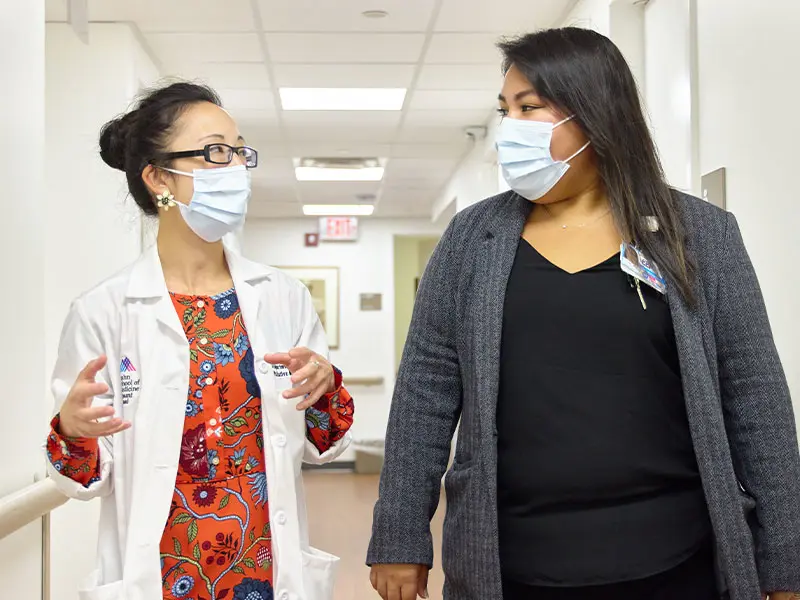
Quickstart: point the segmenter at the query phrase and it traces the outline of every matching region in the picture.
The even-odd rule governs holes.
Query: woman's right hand
[[[114,407],[108,406],[92,407],[92,400],[95,396],[107,393],[109,389],[107,385],[96,381],[96,375],[105,367],[107,360],[104,355],[89,362],[78,376],[62,405],[59,414],[59,420],[58,433],[66,437],[79,438],[97,438],[113,435],[129,428],[131,424],[115,417]],[[109,419],[101,423],[98,419]]]
[[[412,564],[376,564],[371,567],[370,579],[373,587],[384,600],[414,600],[418,598],[428,599],[427,585],[429,570],[428,565]]]

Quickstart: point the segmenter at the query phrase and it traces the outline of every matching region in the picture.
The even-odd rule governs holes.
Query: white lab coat
[[[48,462],[49,474],[65,494],[76,499],[102,498],[96,570],[79,593],[80,600],[159,600],[162,596],[159,546],[176,482],[190,370],[188,342],[166,287],[157,249],[153,247],[129,268],[80,297],[73,304],[63,330],[52,384],[57,411],[82,368],[92,359],[105,353],[109,362],[99,377],[111,388],[107,396],[95,398],[95,404],[113,405],[117,415],[133,423],[129,431],[100,440],[101,480],[85,488],[62,475]],[[332,600],[336,557],[309,547],[301,462],[324,463],[334,459],[349,445],[349,434],[323,455],[306,439],[305,413],[295,410],[296,400],[284,400],[280,394],[292,384],[263,360],[263,355],[304,345],[327,357],[326,337],[306,287],[280,271],[248,261],[226,247],[226,255],[255,357],[255,369],[262,396],[265,457],[274,561],[275,600]]]

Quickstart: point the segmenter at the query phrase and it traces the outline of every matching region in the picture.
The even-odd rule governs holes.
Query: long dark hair
[[[207,86],[188,82],[177,82],[145,91],[139,97],[130,111],[104,124],[100,134],[100,156],[106,164],[125,173],[130,193],[144,214],[154,216],[158,214],[156,205],[142,178],[143,171],[149,163],[165,150],[174,131],[176,122],[186,109],[196,103],[207,102],[222,106],[221,102],[216,92]]]
[[[681,219],[677,193],[668,186],[641,104],[635,80],[621,52],[608,38],[594,31],[572,27],[546,30],[500,41],[498,46],[504,56],[503,67],[504,75],[513,65],[526,76],[541,98],[566,114],[573,115],[589,140],[597,157],[597,167],[618,226],[626,241],[635,241],[644,252],[655,261],[687,302],[694,302],[693,284],[695,267],[685,251],[685,232]],[[645,217],[656,217],[659,228],[657,233],[650,232]]]

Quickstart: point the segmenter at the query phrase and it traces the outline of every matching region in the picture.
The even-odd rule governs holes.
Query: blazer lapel
[[[497,208],[483,235],[483,239],[478,241],[476,279],[477,296],[474,316],[477,335],[475,356],[477,361],[476,370],[478,381],[480,411],[483,423],[491,423],[491,428],[484,428],[484,434],[494,436],[497,400],[499,389],[500,355],[505,294],[508,280],[515,258],[523,228],[532,206],[530,202],[510,192],[497,200]]]

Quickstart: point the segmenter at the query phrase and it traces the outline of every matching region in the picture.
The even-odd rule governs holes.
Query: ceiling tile
[[[338,32],[426,31],[432,15],[435,0],[381,0],[377,2],[370,0],[325,1],[315,0],[259,0],[263,24],[265,31],[317,32],[340,31]],[[387,11],[389,16],[382,19],[368,19],[361,15],[365,11],[378,8]]]
[[[419,58],[425,38],[424,34],[354,34],[332,33],[271,33],[266,36],[271,60],[276,63],[415,63]]]
[[[342,126],[335,125],[323,126],[311,126],[300,125],[286,127],[286,136],[292,143],[329,141],[334,140],[344,146],[356,143],[365,142],[377,144],[390,144],[395,138],[396,128],[392,126],[383,128],[373,127],[368,128],[364,127]]]
[[[410,110],[483,110],[487,112],[497,105],[496,94],[488,91],[453,91],[431,90],[421,90],[415,92],[408,103]]]
[[[432,143],[426,144],[396,144],[391,147],[391,158],[432,158],[436,159],[455,158],[460,158],[468,147],[464,139],[461,143],[451,144]]]
[[[538,0],[534,2],[527,0],[508,1],[503,3],[501,9],[495,4],[481,0],[444,0],[436,25],[436,31],[461,32],[469,31],[478,32],[499,32],[505,34],[515,32],[526,32],[554,26],[574,3],[569,0]]]
[[[335,127],[392,128],[398,125],[402,113],[398,111],[282,111],[283,122],[290,128],[311,127]]]
[[[389,88],[408,88],[411,84],[416,66],[412,64],[276,64],[273,69],[277,87],[293,87],[306,88],[329,87],[340,88],[355,87],[374,88],[378,87]]]
[[[271,90],[263,90],[233,89],[229,90],[223,89],[216,90],[223,101],[223,105],[233,113],[235,110],[266,110],[274,107],[274,98]]]
[[[223,2],[216,0],[146,0],[90,0],[88,7],[89,16],[92,21],[132,21],[144,32],[212,32],[251,31],[255,29],[249,0],[227,0]]]
[[[431,43],[424,61],[429,64],[474,64],[495,65],[499,68],[501,61],[501,54],[495,45],[498,39],[496,34],[452,33],[439,33],[432,36]]]
[[[305,203],[352,203],[358,201],[358,197],[362,195],[377,195],[380,189],[380,182],[299,182],[298,187],[301,199]]]
[[[499,64],[475,65],[451,65],[427,64],[422,67],[416,90],[484,90],[496,92],[502,87],[503,79]]]
[[[351,157],[388,157],[392,152],[392,146],[388,144],[379,144],[368,142],[342,143],[328,140],[311,142],[307,141],[301,142],[291,140],[289,144],[292,157],[340,157],[344,158]]]
[[[200,80],[210,85],[216,89],[226,88],[245,89],[270,89],[270,83],[264,63],[239,62],[230,63],[205,63],[184,68],[181,72],[167,74],[167,76],[175,76],[189,80]]]
[[[279,158],[269,157],[265,158],[259,155],[259,166],[251,172],[254,185],[264,182],[277,183],[275,182],[291,183],[294,178],[294,171],[292,161],[288,157]]]
[[[462,126],[425,126],[413,125],[407,123],[398,133],[396,142],[410,144],[426,144],[430,143],[443,144],[466,144],[467,142]]]
[[[257,35],[253,33],[148,33],[143,35],[153,51],[171,72],[184,68],[188,65],[211,61],[220,62],[259,62],[263,59]]]
[[[462,129],[469,126],[479,126],[484,125],[492,119],[493,115],[492,110],[483,109],[477,110],[474,109],[470,110],[415,110],[409,111],[406,117],[406,125],[414,127],[458,127]]]

